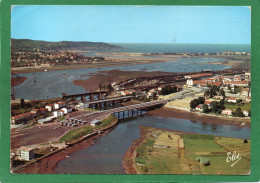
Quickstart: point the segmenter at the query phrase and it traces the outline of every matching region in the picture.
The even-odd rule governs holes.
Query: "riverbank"
[[[213,124],[219,125],[218,124],[226,125],[230,125],[240,127],[243,122],[247,122],[243,125],[246,126],[251,127],[251,122],[250,124],[251,119],[242,118],[217,116],[209,115],[201,113],[196,112],[192,112],[178,109],[166,107],[162,107],[151,111],[149,111],[145,114],[151,115],[165,117],[171,117],[185,119],[190,120],[194,122],[198,122],[197,121],[204,123]]]
[[[193,134],[184,132],[178,132],[173,130],[169,130],[140,126],[140,131],[141,137],[133,142],[127,151],[122,161],[126,173],[129,174],[198,174],[221,175],[248,175],[250,171],[250,165],[251,153],[250,148],[251,144],[251,140],[244,141],[244,139],[221,137],[210,135]],[[226,162],[227,152],[238,152],[241,158],[233,168],[230,167],[231,162]]]
[[[11,78],[11,86],[17,86],[23,83],[27,78],[28,77],[13,77],[15,78]]]
[[[139,71],[123,71],[116,69],[112,70],[106,71],[101,71],[97,73],[99,74],[90,75],[90,78],[81,80],[74,80],[73,82],[74,84],[82,87],[87,91],[93,91],[98,90],[100,85],[104,86],[112,83],[137,77],[150,77],[158,75],[170,75],[170,73],[158,71],[153,72]]]
[[[106,134],[112,130],[117,126],[118,122],[117,118],[108,126],[99,129],[95,131],[90,134],[86,135],[79,139],[73,141],[68,144],[67,143],[67,147],[62,148],[34,161],[26,165],[22,168],[15,171],[12,173],[22,174],[20,173],[31,174],[56,174],[55,170],[54,170],[56,166],[59,162],[67,157],[72,153],[76,152],[80,150],[88,147],[94,144],[96,139]],[[103,132],[101,133],[98,132]]]

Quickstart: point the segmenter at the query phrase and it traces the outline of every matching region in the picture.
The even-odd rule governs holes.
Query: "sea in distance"
[[[98,50],[98,52],[120,52],[141,53],[184,53],[182,52],[191,53],[219,53],[224,51],[241,52],[251,52],[251,45],[249,44],[190,44],[170,43],[108,43],[114,45],[119,46],[122,48],[118,50]],[[94,56],[95,52],[91,52],[86,55],[93,56]]]

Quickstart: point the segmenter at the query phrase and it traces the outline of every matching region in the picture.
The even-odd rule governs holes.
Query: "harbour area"
[[[82,173],[86,174],[115,173],[122,174],[126,173],[122,163],[125,153],[135,139],[140,137],[140,125],[189,133],[214,135],[224,137],[250,139],[250,130],[251,122],[250,115],[251,91],[249,87],[251,76],[249,71],[235,70],[224,70],[220,71],[210,71],[175,74],[163,74],[159,76],[138,76],[124,80],[115,81],[111,84],[103,85],[98,89],[92,92],[68,94],[64,93],[61,97],[41,100],[21,100],[17,103],[12,103],[13,118],[12,116],[11,143],[14,173]],[[34,156],[29,161],[17,153],[25,150],[29,154],[33,151]],[[82,164],[78,164],[79,155]],[[195,105],[190,104],[196,99]],[[225,113],[230,109],[232,113]],[[118,138],[123,139],[118,143]]]

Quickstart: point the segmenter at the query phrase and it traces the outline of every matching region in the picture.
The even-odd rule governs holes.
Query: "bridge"
[[[142,113],[141,112],[141,111],[145,111],[155,109],[155,108],[164,106],[169,100],[158,100],[160,101],[155,101],[142,103],[130,105],[128,106],[120,107],[112,109],[100,111],[96,111],[91,113],[87,112],[88,111],[84,112],[83,111],[79,114],[78,115],[74,115],[72,118],[70,117],[67,119],[76,119],[78,120],[89,121],[91,118],[92,120],[99,117],[100,116],[104,116],[110,114],[117,116],[118,116],[118,119],[121,113],[124,119],[125,118],[132,116],[137,116]]]
[[[92,100],[93,100],[96,95],[98,99],[102,99],[102,97],[107,95],[107,91],[99,91],[97,92],[92,92],[79,94],[65,95],[62,97],[62,100],[74,99],[75,100],[79,97],[82,99],[80,100],[84,100],[82,101],[86,100],[87,95],[91,101]]]
[[[106,105],[107,107],[110,103],[111,105],[114,104],[121,103],[131,100],[133,96],[124,96],[120,97],[116,97],[104,99],[94,101],[86,102],[87,107],[86,105],[86,107],[94,108],[99,107],[103,104],[104,106]]]
[[[145,111],[155,109],[155,108],[164,106],[170,100],[158,100],[160,101],[155,101],[142,103],[126,106],[112,109],[101,111],[100,112],[112,113],[110,114],[119,116],[121,112],[123,116],[123,118],[128,117],[129,117],[131,113],[131,116],[134,116],[134,112],[136,112],[137,117],[139,115],[138,111]],[[128,113],[125,113],[126,112]]]

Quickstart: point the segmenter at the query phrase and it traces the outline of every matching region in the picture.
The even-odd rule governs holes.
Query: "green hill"
[[[14,50],[25,50],[32,49],[51,50],[101,50],[116,49],[120,49],[121,47],[105,43],[101,42],[85,42],[87,41],[81,42],[66,41],[56,42],[39,41],[27,39],[11,39],[11,49]]]

